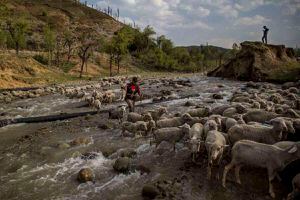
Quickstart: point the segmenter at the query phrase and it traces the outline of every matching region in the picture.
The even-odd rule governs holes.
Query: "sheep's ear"
[[[291,154],[296,152],[297,151],[297,147],[296,146],[292,146],[294,147],[292,148],[287,152]]]

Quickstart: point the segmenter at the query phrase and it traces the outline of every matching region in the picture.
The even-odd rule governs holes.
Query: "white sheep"
[[[195,162],[196,155],[200,150],[201,146],[201,142],[203,135],[204,130],[204,126],[200,123],[195,123],[191,128],[189,132],[189,136],[191,148],[192,158],[193,162]]]
[[[163,114],[167,113],[167,108],[163,107],[160,107],[160,108],[153,110],[149,110],[144,112],[144,114],[149,113],[150,113],[151,116],[154,121],[158,121],[162,116]]]
[[[240,116],[237,116],[237,119],[231,118],[226,118],[225,121],[225,130],[227,133],[229,129],[234,126],[238,124],[245,124],[244,120],[242,119],[242,115],[238,115]]]
[[[296,142],[290,141],[282,141],[278,142],[274,144],[273,145],[278,147],[282,149],[285,149],[290,147],[294,145],[295,145]]]
[[[110,110],[109,113],[109,119],[118,119],[120,124],[121,123],[122,123],[126,113],[126,106],[121,106],[116,109]]]
[[[214,121],[216,120],[208,120],[204,125],[204,140],[207,136],[208,132],[214,130],[218,130],[218,124]]]
[[[217,165],[219,166],[222,159],[224,150],[228,145],[226,145],[226,140],[222,133],[216,130],[213,130],[208,132],[205,142],[205,146],[208,154],[208,162],[207,173],[207,177],[210,181],[211,177],[211,173],[212,167],[213,165]],[[219,180],[219,173],[217,173],[216,176],[217,180]]]
[[[300,195],[300,173],[298,174],[293,178],[292,182],[293,190],[288,196],[288,200],[295,200],[299,199]]]
[[[92,103],[93,106],[98,110],[100,110],[102,108],[102,104],[101,104],[100,100],[96,99],[97,100],[94,99]]]
[[[241,182],[239,174],[241,167],[246,166],[265,168],[268,170],[269,190],[271,197],[275,198],[275,194],[273,190],[272,182],[280,170],[284,169],[284,167],[293,161],[300,158],[300,144],[299,142],[292,146],[286,149],[282,149],[273,145],[265,144],[247,140],[242,140],[237,142],[236,142],[231,150],[231,154],[232,158],[231,162],[225,167],[223,174],[223,178],[222,183],[223,187],[226,187],[226,179],[228,171],[235,167],[235,174],[237,183],[241,184]]]
[[[187,113],[188,113],[193,117],[207,117],[209,115],[210,109],[211,108],[205,107],[203,108],[197,108],[188,110]]]
[[[138,134],[142,135],[142,133],[146,133],[154,131],[153,130],[156,126],[154,121],[153,120],[149,122],[139,121],[134,123],[130,122],[123,122],[122,125],[122,135],[124,135],[125,131],[131,132],[132,133],[136,135]]]
[[[92,97],[101,101],[102,103],[103,99],[103,94],[102,93],[95,90],[94,90],[92,94]]]
[[[158,120],[156,123],[158,128],[177,127],[183,125],[185,123],[186,123],[191,120],[191,116],[189,114],[185,114],[180,117],[176,117],[164,119]]]
[[[113,91],[109,90],[105,92],[103,96],[103,102],[106,103],[111,104],[115,98],[115,93]]]
[[[177,127],[173,127],[163,128],[155,130],[153,134],[154,138],[154,142],[156,143],[156,147],[163,141],[165,141],[173,144],[174,146],[174,151],[176,142],[179,142],[184,136],[189,134],[190,126],[187,124],[182,125],[184,126]]]
[[[253,110],[249,110],[246,114],[243,115],[243,119],[245,120],[245,122],[255,121],[254,122],[266,123],[265,122],[275,118],[278,117],[279,117],[279,115],[273,112],[268,112],[264,110],[254,109]]]
[[[269,122],[273,125],[273,127],[269,127],[262,125],[257,125],[239,124],[234,126],[229,129],[228,133],[229,139],[232,145],[233,144],[240,140],[250,140],[267,144],[273,144],[280,141],[282,138],[282,133],[283,131],[287,131],[287,127],[283,119],[274,119]]]
[[[141,114],[134,112],[130,112],[129,114],[128,112],[127,119],[128,122],[134,122],[132,123],[139,121],[143,121],[143,116]]]

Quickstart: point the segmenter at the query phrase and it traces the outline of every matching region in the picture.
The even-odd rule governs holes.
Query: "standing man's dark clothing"
[[[129,108],[129,112],[134,112],[135,102],[137,99],[137,93],[141,99],[141,93],[140,88],[137,82],[138,82],[137,77],[134,77],[131,82],[127,84],[126,89],[125,101],[127,102]]]
[[[263,33],[262,42],[267,44],[268,43],[267,40],[268,33],[269,29],[265,26],[262,28],[264,28]]]

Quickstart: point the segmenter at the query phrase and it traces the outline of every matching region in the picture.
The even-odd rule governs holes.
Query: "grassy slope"
[[[28,40],[27,49],[37,51],[36,47],[41,47],[43,44],[43,27],[48,23],[58,31],[62,31],[66,28],[75,29],[78,27],[91,27],[93,31],[105,38],[110,38],[114,32],[119,30],[123,25],[107,15],[90,8],[77,3],[71,0],[0,0],[0,24],[9,19],[22,17],[23,18],[30,22],[30,28],[28,36]],[[34,84],[46,84],[56,82],[61,82],[78,79],[79,60],[74,56],[72,60],[75,69],[69,69],[65,66],[65,71],[70,71],[73,73],[63,73],[63,69],[56,69],[54,66],[49,68],[36,61],[32,58],[35,54],[41,54],[47,57],[45,53],[41,52],[21,52],[21,56],[17,57],[13,52],[2,51],[0,54],[0,78],[0,88],[13,87],[19,87],[28,86]],[[102,67],[107,65],[107,61],[102,59],[100,66],[97,66],[94,61],[88,63],[88,72],[85,77],[99,76],[108,74],[108,69]]]

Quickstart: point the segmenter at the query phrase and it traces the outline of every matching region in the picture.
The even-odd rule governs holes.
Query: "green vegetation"
[[[116,57],[117,59],[119,55],[123,56],[128,53],[137,60],[137,64],[148,69],[157,70],[177,71],[188,72],[194,72],[205,71],[222,63],[223,59],[230,57],[228,54],[226,57],[227,50],[210,46],[186,47],[175,47],[170,39],[167,39],[164,35],[160,36],[155,39],[154,37],[156,33],[152,27],[148,26],[143,30],[135,29],[125,26],[116,34],[114,36],[110,44],[110,48],[106,52],[113,56],[110,58]],[[233,53],[229,52],[230,55]]]
[[[13,47],[16,51],[17,56],[18,55],[20,49],[25,47],[26,45],[26,37],[27,31],[29,27],[28,22],[21,18],[17,18],[19,19],[11,20],[7,20],[6,22],[7,38],[7,42],[9,47]]]
[[[43,56],[44,55],[36,54],[38,55],[34,55],[33,58],[34,59],[40,63],[44,65],[48,65],[48,59]]]
[[[45,50],[49,51],[48,52],[48,64],[50,67],[51,63],[51,62],[53,58],[53,53],[55,46],[55,41],[56,37],[54,32],[51,30],[50,26],[46,26],[45,28],[44,26],[44,40]]]

